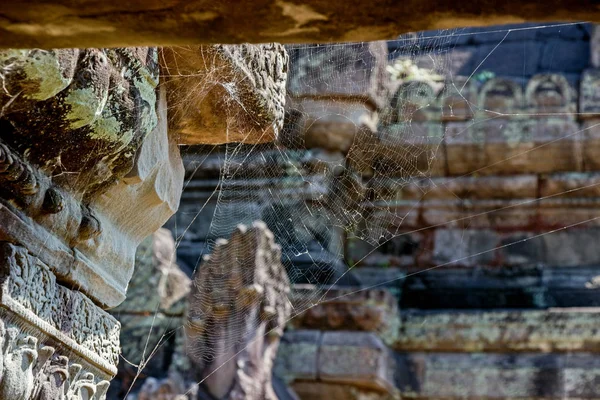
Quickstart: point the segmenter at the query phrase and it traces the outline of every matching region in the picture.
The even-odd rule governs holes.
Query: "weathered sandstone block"
[[[5,240],[17,240],[52,268],[59,279],[76,285],[94,300],[105,306],[115,306],[123,300],[126,287],[132,271],[134,251],[141,240],[159,227],[177,208],[182,185],[183,171],[176,144],[169,140],[166,129],[166,111],[165,96],[157,93],[158,69],[156,48],[133,48],[129,49],[39,50],[7,50],[0,53],[0,62],[9,72],[5,78],[8,90],[0,100],[5,111],[2,118],[4,128],[0,137],[3,168],[2,179],[6,181],[1,211],[6,222],[0,229],[0,236]]]
[[[562,310],[557,308],[546,310],[523,310],[479,311],[475,312],[450,310],[441,312],[432,311],[403,313],[401,329],[393,347],[399,351],[475,352],[558,352],[581,351],[597,352],[600,347],[600,334],[595,327],[600,316],[596,309],[572,309]]]
[[[224,45],[163,48],[160,59],[168,92],[169,114],[169,133],[178,137],[179,143],[192,144],[217,144],[233,142],[254,143],[271,142],[277,138],[283,124],[287,72],[288,66],[288,55],[282,45],[274,43],[266,45],[254,45],[228,46]]]
[[[317,298],[320,302],[293,318],[290,322],[291,326],[304,329],[336,330],[347,330],[373,332],[379,335],[385,343],[393,341],[399,325],[399,311],[397,307],[397,299],[389,292],[385,290],[371,290],[357,291],[356,287],[344,289],[338,288],[331,288],[321,295],[321,291],[310,285],[296,285],[292,294],[292,303],[301,304],[305,298]]]
[[[289,382],[313,381],[348,385],[358,389],[364,389],[386,394],[391,394],[395,392],[393,381],[394,362],[391,353],[376,334],[367,332],[335,331],[331,332],[327,331],[298,330],[285,335],[277,359],[276,373]]]

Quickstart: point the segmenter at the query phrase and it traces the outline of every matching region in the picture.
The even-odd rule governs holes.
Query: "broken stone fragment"
[[[181,144],[217,144],[234,142],[251,143],[262,143],[274,141],[282,129],[283,123],[288,61],[288,54],[282,45],[273,43],[260,45],[247,44],[235,46],[222,45],[163,48],[160,58],[169,96],[169,124],[170,134],[176,135]]]

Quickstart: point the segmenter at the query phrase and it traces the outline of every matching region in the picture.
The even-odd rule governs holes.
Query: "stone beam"
[[[565,0],[518,0],[465,2],[408,0],[400,2],[377,0],[370,2],[359,0],[329,1],[325,0],[291,1],[281,0],[259,0],[244,2],[197,0],[186,2],[174,0],[162,1],[128,2],[112,0],[97,2],[78,0],[72,1],[19,0],[1,2],[0,7],[0,47],[9,48],[104,47],[154,45],[182,45],[206,43],[258,43],[275,41],[284,43],[307,42],[362,41],[390,39],[403,32],[433,29],[537,21],[541,22],[586,20],[600,22],[600,10],[592,0],[574,2]]]

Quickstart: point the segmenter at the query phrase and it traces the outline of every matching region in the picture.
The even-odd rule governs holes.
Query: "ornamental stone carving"
[[[281,249],[274,241],[274,237],[263,222],[257,221],[250,228],[240,225],[229,240],[220,239],[211,255],[204,258],[203,265],[197,270],[189,298],[189,308],[186,327],[186,351],[196,369],[195,381],[204,380],[200,390],[205,391],[215,399],[244,399],[251,400],[276,399],[271,382],[271,371],[278,344],[287,320],[291,313],[291,304],[288,298],[290,284],[285,270],[281,262]]]
[[[168,76],[175,61],[196,71],[206,67],[210,84],[201,80],[193,89],[210,93],[198,109],[212,130],[193,132],[193,143],[215,143],[235,131],[235,141],[265,141],[274,140],[282,126],[288,56],[280,44],[257,46],[214,46],[206,49],[212,56],[208,65],[196,58],[182,64],[174,50],[164,49],[160,66],[158,48],[32,49],[0,50],[0,271],[0,399],[33,399],[100,400],[106,397],[110,379],[116,375],[119,358],[120,323],[104,311],[123,302],[133,270],[136,249],[143,239],[160,228],[177,209],[183,186],[184,171],[177,139],[189,137],[177,125],[177,97],[191,95],[192,86],[159,85],[159,71]],[[188,286],[190,280],[173,266],[174,243],[164,241],[157,273],[167,275],[158,282],[162,308],[171,308],[179,299],[173,288],[178,285]],[[229,99],[245,114],[223,115],[222,89],[231,95]]]
[[[261,143],[270,142],[276,139],[283,125],[288,59],[287,53],[282,45],[275,43],[260,45],[247,44],[235,46],[220,45],[216,46],[164,48],[161,54],[169,95],[170,112],[169,127],[171,133],[179,136],[180,143],[192,144],[207,143],[216,144],[232,142],[253,143]]]
[[[115,374],[119,356],[119,323],[111,316],[97,307],[85,295],[58,284],[49,267],[30,254],[22,247],[5,242],[0,242],[0,274],[2,278],[0,285],[0,398],[20,400],[71,399],[104,399],[111,378]]]

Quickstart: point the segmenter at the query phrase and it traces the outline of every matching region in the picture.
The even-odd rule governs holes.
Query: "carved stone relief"
[[[156,48],[59,49],[49,50],[1,50],[0,57],[0,221],[0,302],[1,340],[0,399],[104,399],[119,360],[119,323],[103,310],[121,304],[133,272],[135,250],[143,239],[159,228],[178,208],[185,175],[176,139],[193,137],[192,143],[214,143],[216,139],[209,133],[237,132],[236,141],[272,141],[282,127],[288,55],[281,45],[214,46],[204,49],[214,57],[209,67],[208,103],[200,101],[201,123],[208,122],[208,129],[184,133],[177,122],[177,97],[189,95],[199,86],[159,85],[159,54]],[[174,245],[164,247],[159,272],[167,277],[158,281],[162,308],[167,309],[179,300],[173,288],[190,284],[188,278],[172,268]],[[192,76],[206,65],[197,58],[181,62],[178,52],[164,50],[163,61],[168,76],[171,70],[167,54],[174,54],[173,60],[192,69]],[[239,108],[237,115],[223,114],[223,90],[231,96],[227,99]],[[167,118],[167,98],[171,101],[168,122]]]
[[[166,128],[166,94],[159,98],[158,83],[158,54],[156,48],[121,48],[117,49],[0,50],[0,69],[2,73],[3,89],[0,94],[0,180],[3,184],[0,193],[0,216],[5,223],[0,228],[0,239],[19,242],[51,268],[59,279],[73,284],[102,306],[115,306],[123,300],[133,266],[134,251],[141,240],[162,225],[177,208],[183,177],[183,169],[176,144],[169,141]],[[147,216],[144,220],[125,206],[133,204]]]
[[[104,399],[110,380],[115,373],[119,357],[119,323],[111,316],[97,307],[84,295],[60,285],[48,267],[22,247],[0,241],[0,359],[0,398],[20,400],[66,399],[70,400],[89,399]]]

